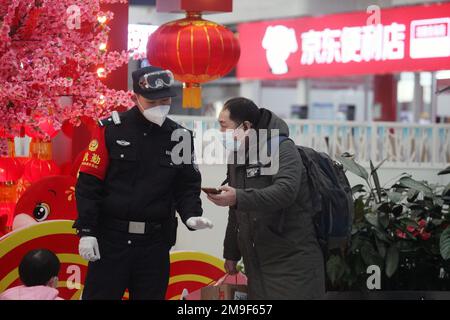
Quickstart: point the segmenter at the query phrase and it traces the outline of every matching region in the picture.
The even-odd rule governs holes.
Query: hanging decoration
[[[172,21],[162,25],[150,35],[147,45],[147,58],[152,65],[171,70],[178,81],[183,82],[183,108],[201,108],[201,84],[210,81],[220,78],[228,74],[237,64],[240,54],[239,42],[232,31],[223,26],[216,23],[202,18],[202,11],[215,12],[231,11],[231,1],[195,1],[157,1],[157,8],[167,12],[186,12],[186,17],[180,20]]]

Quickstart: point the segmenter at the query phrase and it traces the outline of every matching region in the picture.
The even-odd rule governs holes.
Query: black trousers
[[[101,259],[95,262],[89,263],[82,296],[82,300],[118,300],[122,298],[126,289],[128,289],[130,300],[163,300],[168,286],[170,264],[169,259],[170,246],[164,241],[160,231],[150,235],[131,235],[115,231],[102,231],[98,235],[99,248]]]

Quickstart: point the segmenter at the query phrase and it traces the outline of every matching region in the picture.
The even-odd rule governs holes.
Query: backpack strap
[[[277,136],[273,137],[267,141],[267,150],[269,155],[272,155],[272,152],[274,152],[278,151],[279,145],[281,145],[281,143],[287,140],[293,140],[288,137],[289,136],[282,135]],[[275,148],[272,151],[272,142],[276,142],[278,139],[278,143],[274,143]]]

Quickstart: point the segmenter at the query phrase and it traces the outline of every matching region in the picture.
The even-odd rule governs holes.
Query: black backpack
[[[346,176],[342,165],[332,160],[330,156],[322,152],[318,152],[311,148],[301,146],[297,146],[299,152],[303,163],[306,168],[311,197],[312,206],[314,211],[314,222],[319,243],[326,257],[329,251],[335,249],[340,249],[345,250],[348,246],[351,235],[351,231],[354,214],[353,198],[350,184]],[[279,136],[280,143],[290,138],[284,136]]]

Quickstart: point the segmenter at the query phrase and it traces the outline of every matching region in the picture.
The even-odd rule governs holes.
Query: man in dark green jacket
[[[290,136],[287,124],[270,111],[258,108],[252,101],[244,98],[235,98],[226,102],[218,119],[223,133],[232,131],[233,141],[226,140],[226,148],[234,149],[228,165],[228,185],[221,188],[222,192],[217,195],[209,194],[208,199],[220,206],[229,206],[229,216],[224,243],[225,270],[230,274],[237,273],[236,266],[242,256],[248,280],[249,299],[320,299],[324,297],[325,289],[325,270],[322,252],[318,243],[312,218],[312,207],[305,168],[294,142],[288,139],[280,141],[277,135]],[[274,141],[272,145],[272,162],[277,162],[277,170],[267,174],[265,169],[273,163],[253,162],[251,153]],[[248,139],[253,128],[256,136],[266,128],[268,139]],[[244,154],[244,161],[239,161],[239,154]],[[257,159],[262,160],[261,153]],[[231,158],[235,163],[230,164]]]

